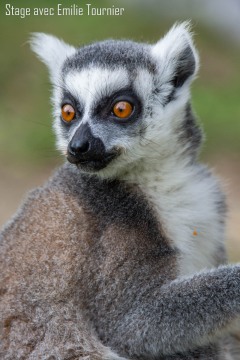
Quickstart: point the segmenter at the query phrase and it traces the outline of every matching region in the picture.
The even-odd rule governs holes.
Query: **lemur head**
[[[113,177],[130,168],[148,162],[160,161],[174,154],[178,156],[183,153],[187,157],[195,155],[200,142],[200,133],[190,112],[189,99],[189,88],[198,68],[198,56],[192,41],[188,23],[175,25],[160,41],[153,45],[138,43],[130,41],[120,41],[110,40],[96,43],[80,48],[75,48],[52,36],[40,33],[34,34],[31,44],[33,49],[44,63],[48,66],[53,87],[54,127],[57,137],[57,145],[70,162],[76,164],[82,171],[97,173],[103,176]]]

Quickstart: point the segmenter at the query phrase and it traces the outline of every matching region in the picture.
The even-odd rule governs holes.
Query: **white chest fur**
[[[180,275],[185,275],[194,273],[202,269],[216,266],[219,256],[218,252],[222,251],[224,236],[224,226],[220,212],[218,207],[221,206],[222,195],[220,191],[216,180],[205,167],[197,165],[196,166],[184,169],[179,166],[175,166],[175,170],[171,169],[171,176],[166,172],[162,171],[146,172],[139,177],[139,186],[152,204],[159,217],[163,229],[174,246],[179,250],[180,254],[179,266],[180,268]]]

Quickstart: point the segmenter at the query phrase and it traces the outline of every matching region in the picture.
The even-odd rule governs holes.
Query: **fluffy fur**
[[[41,34],[33,35],[32,48],[48,67],[53,86],[54,126],[57,137],[57,147],[75,164],[66,164],[55,173],[45,186],[32,192],[13,219],[6,225],[0,236],[0,273],[1,359],[90,359],[94,360],[141,359],[151,360],[192,359],[216,360],[239,359],[238,342],[229,329],[240,314],[240,265],[225,266],[224,230],[225,204],[218,182],[207,168],[197,162],[197,155],[203,138],[190,105],[190,85],[198,69],[198,58],[187,23],[173,26],[167,35],[155,45],[140,44],[129,41],[106,41],[76,49],[49,35]],[[129,98],[133,105],[133,112],[127,120],[121,122],[111,113],[114,103]],[[69,103],[75,108],[76,116],[70,124],[66,124],[61,117],[61,105]]]

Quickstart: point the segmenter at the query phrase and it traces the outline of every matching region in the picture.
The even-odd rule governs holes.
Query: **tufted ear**
[[[50,77],[53,83],[58,79],[59,73],[61,67],[66,58],[72,55],[77,50],[72,46],[67,44],[63,41],[51,35],[46,34],[42,33],[33,33],[30,41],[31,49],[37,54],[41,61],[45,63],[49,69]]]
[[[171,82],[175,88],[181,88],[185,82],[189,83],[194,77],[199,67],[199,60],[198,55],[193,43],[190,28],[190,22],[184,22],[180,24],[175,24],[167,34],[159,41],[151,48],[153,58],[157,61],[158,67],[163,82]]]

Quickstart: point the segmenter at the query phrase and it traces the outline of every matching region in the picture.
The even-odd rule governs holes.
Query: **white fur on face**
[[[109,96],[111,97],[114,93],[131,85],[139,98],[144,99],[144,106],[152,106],[153,75],[144,69],[137,69],[132,85],[128,73],[125,68],[120,68],[113,70],[96,67],[92,67],[79,71],[71,71],[66,77],[61,86],[71,93],[84,108],[84,112],[81,121],[77,126],[72,128],[69,133],[68,139],[66,139],[66,135],[62,133],[61,127],[59,125],[59,119],[61,110],[59,105],[61,101],[61,92],[57,86],[54,97],[55,109],[54,115],[56,119],[54,127],[57,134],[57,144],[59,149],[66,154],[68,144],[76,131],[83,123],[88,123],[94,136],[100,138],[103,142],[107,150],[111,150],[113,147],[122,149],[124,154],[106,169],[97,173],[100,175],[113,176],[127,166],[137,161],[145,155],[148,157],[146,150],[142,147],[141,138],[136,131],[136,136],[132,137],[127,133],[123,133],[120,127],[113,132],[106,131],[106,124],[103,125],[101,121],[97,122],[91,120],[91,109],[103,98]],[[162,106],[158,102],[158,114],[157,119],[149,119],[147,113],[143,110],[143,120],[148,128],[147,132],[151,130],[150,122],[157,123],[157,128],[161,127],[161,113],[160,109]],[[154,126],[154,137],[156,133],[156,129]],[[138,123],[135,127],[138,128]]]
[[[125,69],[121,68],[114,70],[105,69],[96,67],[94,68],[90,67],[79,72],[77,71],[73,71],[67,74],[65,81],[64,81],[66,89],[85,107],[83,120],[82,118],[82,123],[88,121],[90,117],[90,110],[93,105],[98,103],[105,96],[111,96],[113,93],[126,87],[129,85],[129,80],[128,75]]]
[[[56,87],[53,98],[54,108],[54,116],[55,118],[54,127],[57,137],[57,148],[64,154],[66,154],[68,144],[74,134],[80,126],[85,123],[88,123],[94,136],[100,138],[105,144],[106,148],[110,148],[113,146],[108,137],[108,140],[101,124],[92,124],[91,117],[91,108],[99,102],[100,102],[103,97],[110,96],[115,92],[127,87],[129,84],[129,78],[126,70],[121,68],[114,70],[109,70],[96,67],[91,67],[80,71],[72,71],[68,73],[65,79],[61,83],[61,85]],[[82,106],[84,110],[81,122],[70,130],[68,138],[67,139],[59,123],[60,121],[61,110],[60,106],[62,93],[60,88],[65,88]],[[114,134],[112,134],[112,139],[114,142]],[[124,143],[124,139],[122,139],[122,144]]]

